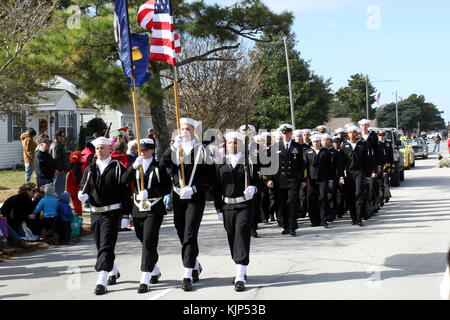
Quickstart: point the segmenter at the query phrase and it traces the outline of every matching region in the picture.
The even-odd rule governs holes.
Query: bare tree
[[[202,60],[197,61],[182,65],[179,69],[180,79],[180,104],[181,114],[202,121],[204,128],[213,128],[221,130],[237,128],[244,123],[246,112],[252,112],[256,104],[259,85],[260,70],[256,70],[252,62],[252,55],[241,45],[229,46],[229,49],[218,51]],[[184,57],[198,56],[202,53],[218,46],[213,39],[205,40],[190,38],[185,40],[180,60],[183,61]],[[173,99],[169,99],[166,104],[169,117],[174,115]]]

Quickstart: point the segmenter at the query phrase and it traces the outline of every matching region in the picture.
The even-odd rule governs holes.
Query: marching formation
[[[191,291],[203,270],[199,260],[198,234],[208,196],[210,194],[219,218],[223,223],[227,235],[231,256],[236,265],[235,277],[233,282],[235,291],[245,291],[251,238],[257,236],[258,223],[276,221],[282,229],[281,235],[297,236],[298,218],[310,217],[311,227],[329,227],[329,223],[344,216],[349,210],[353,226],[364,226],[363,221],[375,216],[383,205],[390,200],[389,176],[394,170],[392,145],[385,138],[385,133],[377,128],[369,128],[369,120],[361,120],[358,127],[352,124],[336,130],[333,137],[326,126],[319,126],[314,130],[306,129],[298,130],[286,123],[272,133],[266,132],[256,135],[256,129],[248,124],[207,142],[199,140],[196,135],[197,121],[184,117],[180,121],[180,130],[170,147],[157,160],[154,140],[149,138],[140,140],[141,154],[127,167],[111,155],[111,141],[103,136],[90,142],[95,148],[95,155],[84,172],[80,183],[79,200],[90,204],[92,228],[98,253],[95,268],[99,275],[94,294],[100,295],[107,292],[107,286],[115,284],[120,277],[114,251],[122,219],[132,217],[135,233],[142,245],[141,276],[138,293],[148,293],[151,284],[157,283],[162,274],[157,264],[159,231],[167,211],[163,198],[173,192],[173,219],[181,247],[181,259],[184,270],[180,287],[185,291]]]

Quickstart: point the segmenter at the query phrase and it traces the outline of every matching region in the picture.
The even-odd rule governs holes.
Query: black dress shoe
[[[242,281],[237,281],[235,284],[235,291],[240,292],[240,291],[244,291],[245,289],[245,283]]]
[[[296,235],[296,232],[295,231],[291,231],[290,233],[289,231],[289,235],[293,237],[297,236]]]
[[[114,285],[118,282],[117,281],[120,277],[120,273],[117,273],[117,275],[110,276],[108,279],[108,285]]]
[[[192,290],[192,282],[190,278],[185,278],[182,280],[181,289],[185,291],[189,291]]]
[[[159,274],[155,276],[151,276],[150,282],[151,284],[155,284],[159,282],[159,278],[161,277],[161,273],[159,273]]]
[[[192,271],[193,283],[195,283],[199,281],[199,276],[202,271],[202,268],[200,264],[199,263],[199,268],[198,270],[194,270]]]
[[[247,281],[247,275],[244,275],[244,280]],[[233,279],[232,283],[235,284],[235,279]]]
[[[102,295],[106,293],[107,291],[106,287],[102,285],[98,284],[95,289],[94,293],[96,294],[94,295]]]
[[[365,226],[364,225],[364,223],[362,221],[357,224],[361,227]]]
[[[326,222],[322,222],[321,225],[322,226],[325,228],[328,228],[328,223]]]
[[[387,197],[385,199],[385,203],[388,203],[390,199],[391,198]]]
[[[252,237],[257,238],[258,238],[258,233],[256,231],[252,231],[251,234]]]
[[[289,233],[289,231],[287,230],[283,230],[281,234],[284,235],[290,234]]]
[[[140,285],[137,291],[138,294],[141,294],[149,292],[149,286],[145,284],[140,284]]]

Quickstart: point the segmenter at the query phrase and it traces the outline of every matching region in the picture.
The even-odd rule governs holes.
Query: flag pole
[[[179,106],[178,93],[178,74],[177,70],[176,65],[173,66],[174,70],[174,94],[176,113],[176,118],[178,135],[182,134],[181,133],[180,116]],[[185,186],[185,176],[183,158],[183,151],[181,147],[180,145],[180,147],[179,153],[181,170],[182,183],[181,187],[184,188]]]
[[[131,77],[132,81],[133,89],[132,93],[133,105],[134,114],[136,129],[137,146],[138,150],[138,156],[141,156],[140,132],[139,125],[138,114],[137,105],[136,90],[135,81],[135,77],[134,75]],[[139,166],[140,178],[140,182],[141,190],[144,190],[144,177],[143,166],[141,165]]]

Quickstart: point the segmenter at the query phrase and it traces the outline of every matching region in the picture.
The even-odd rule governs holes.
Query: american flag
[[[173,27],[173,17],[171,5],[171,0],[155,0],[154,8],[155,7],[153,19],[153,27],[150,54],[150,60],[155,61],[161,61],[166,62],[174,66],[176,65],[175,50],[175,39]]]
[[[155,0],[149,0],[139,7],[138,15],[137,19],[138,25],[150,31],[152,30],[153,26],[153,22],[154,10]]]
[[[378,105],[380,104],[380,97],[381,93],[378,93],[375,98]]]

